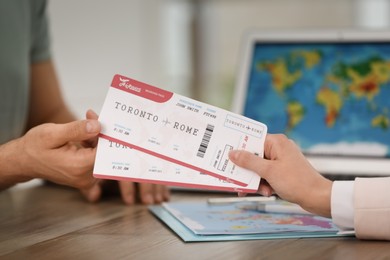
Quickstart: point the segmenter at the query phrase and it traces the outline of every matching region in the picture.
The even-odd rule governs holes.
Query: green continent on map
[[[365,99],[375,107],[378,107],[373,102],[373,100],[380,92],[382,86],[390,81],[390,62],[384,60],[375,56],[362,61],[351,64],[340,63],[334,66],[333,73],[328,78],[332,82],[339,86],[347,98],[351,96],[358,100]],[[381,114],[373,118],[371,122],[371,127],[379,127],[383,129],[388,129],[389,125],[389,117]]]
[[[292,52],[291,55],[293,58],[298,59],[303,58],[305,63],[304,66],[306,69],[310,69],[317,65],[321,60],[322,56],[322,55],[321,51],[302,51],[298,50]]]
[[[301,122],[305,115],[305,109],[302,104],[297,101],[289,101],[287,105],[287,118],[288,116],[287,130],[290,130],[294,128],[295,126]]]
[[[299,80],[300,79],[302,75],[301,71],[289,72],[286,63],[283,59],[279,59],[273,63],[269,62],[259,64],[258,67],[259,69],[263,69],[269,72],[272,76],[272,83],[277,93],[282,94],[283,94],[286,89],[293,86],[295,82]]]
[[[339,94],[339,93],[327,87],[322,87],[317,94],[316,100],[317,102],[325,107],[325,125],[328,127],[333,127],[340,113],[341,107],[342,109],[343,103],[342,99]]]
[[[287,57],[280,58],[275,61],[258,63],[257,65],[257,69],[266,71],[270,73],[272,78],[272,83],[274,88],[278,94],[284,94],[285,90],[293,86],[302,76],[302,69],[309,69],[313,67],[319,63],[321,59],[321,52],[317,51],[303,51],[299,50],[291,52]]]
[[[351,64],[339,63],[334,66],[333,73],[328,78],[334,83],[347,87],[347,93],[352,95],[358,99],[366,98],[368,101],[372,101],[375,96],[379,94],[381,85],[389,82],[390,78],[390,63],[378,57],[371,57],[366,60]]]
[[[378,127],[384,129],[382,130],[387,130],[389,128],[390,120],[386,115],[381,114],[373,118],[371,124],[374,127]]]

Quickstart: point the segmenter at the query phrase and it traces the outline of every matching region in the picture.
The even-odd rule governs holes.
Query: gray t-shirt
[[[46,13],[46,0],[0,0],[0,144],[4,143],[20,136],[24,133],[28,114],[30,87],[30,65],[34,63],[50,59],[48,27]]]

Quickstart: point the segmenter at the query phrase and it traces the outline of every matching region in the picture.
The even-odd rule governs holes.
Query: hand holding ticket
[[[264,124],[213,106],[119,75],[115,75],[105,101],[99,117],[102,127],[101,138],[106,140],[99,140],[99,144],[93,176],[103,178],[122,179],[179,185],[190,187],[220,188],[238,191],[253,192],[257,190],[260,179],[258,175],[248,170],[235,166],[228,158],[228,152],[233,149],[244,149],[262,156],[265,136],[268,129]],[[131,149],[110,151],[107,142]],[[120,155],[113,158],[112,154]]]

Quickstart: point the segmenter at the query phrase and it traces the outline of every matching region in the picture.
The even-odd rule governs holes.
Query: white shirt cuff
[[[337,227],[343,231],[352,230],[354,229],[354,210],[353,199],[354,185],[354,181],[334,181],[332,186],[331,203],[331,214],[333,222]]]

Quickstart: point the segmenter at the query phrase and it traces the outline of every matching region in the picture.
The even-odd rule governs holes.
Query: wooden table
[[[211,242],[185,243],[168,228],[151,214],[146,207],[141,205],[125,206],[118,197],[112,197],[95,204],[86,203],[77,191],[70,189],[46,185],[19,190],[8,190],[0,193],[0,259],[187,259],[341,259],[390,259],[390,243],[379,241],[360,241],[354,238],[290,239],[222,242]],[[212,194],[176,192],[172,197],[172,201],[183,200],[197,200],[216,195]]]

